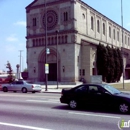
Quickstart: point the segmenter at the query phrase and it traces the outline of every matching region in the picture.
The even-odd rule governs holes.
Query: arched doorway
[[[49,68],[48,81],[57,81],[57,53],[55,48],[49,48],[50,50],[50,54],[47,54],[47,63],[49,64]],[[42,51],[41,52],[38,59],[38,67],[39,65],[38,70],[38,75],[39,81],[43,81],[44,83],[45,79],[45,49]],[[58,53],[58,67],[59,65],[58,70],[58,79],[61,79],[59,78],[60,76],[60,60],[59,60],[60,58]]]

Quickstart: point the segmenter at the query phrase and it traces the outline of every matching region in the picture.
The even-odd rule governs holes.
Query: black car
[[[62,89],[62,94],[60,100],[61,103],[69,104],[70,108],[75,109],[79,106],[99,106],[103,108],[104,107],[116,108],[118,110],[122,113],[128,113],[130,110],[130,94],[122,92],[107,84],[83,84],[76,87],[69,89]]]

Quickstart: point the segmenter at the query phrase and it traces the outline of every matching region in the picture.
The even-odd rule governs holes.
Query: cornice
[[[59,34],[60,35],[66,35],[72,33],[78,34],[77,33],[79,32],[76,30],[67,30],[65,31],[59,31],[58,35]],[[40,34],[28,35],[27,34],[26,39],[35,38],[44,37],[45,35],[45,33]],[[47,36],[51,36],[56,35],[56,33],[54,32],[50,33],[47,33]]]

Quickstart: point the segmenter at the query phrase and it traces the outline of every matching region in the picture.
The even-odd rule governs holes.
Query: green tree
[[[102,80],[109,83],[112,82],[114,82],[119,81],[123,71],[123,61],[121,51],[120,52],[119,48],[114,48],[107,45],[107,47],[106,47],[100,43],[99,44],[97,47],[97,51],[96,54],[97,52],[96,62],[98,75],[102,75]]]
[[[107,71],[107,66],[108,58],[107,60],[108,54],[107,50],[105,46],[99,43],[99,46],[97,48],[97,57],[96,61],[97,65],[98,75],[102,75],[102,80],[105,81],[106,81]]]
[[[106,47],[108,52],[108,56],[107,69],[107,74],[106,78],[108,83],[113,82],[114,82],[115,78],[114,80],[115,67],[114,54],[114,50],[113,46],[112,48],[109,46]]]
[[[107,73],[106,80],[109,84],[111,81],[111,58],[112,56],[111,49],[108,45],[106,48],[108,52],[108,56],[107,69]]]
[[[116,65],[115,61],[116,63],[114,55],[115,49],[115,47],[114,49],[112,45],[111,52],[111,82],[115,82],[115,76],[116,66],[115,63]]]
[[[102,71],[103,81],[106,82],[107,70],[108,65],[107,67],[108,61],[108,51],[105,46],[103,46],[102,51],[102,58],[101,56],[102,60],[101,58],[102,62]]]
[[[7,74],[8,72],[8,78],[9,82],[10,82],[14,81],[15,77],[13,75],[13,71],[11,65],[9,61],[7,61],[6,68],[8,68]]]
[[[116,47],[114,50],[114,55],[115,63],[114,76],[114,82],[118,81],[118,78],[120,74],[120,62],[117,49]]]

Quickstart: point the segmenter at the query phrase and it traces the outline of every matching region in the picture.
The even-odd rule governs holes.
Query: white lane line
[[[29,126],[21,125],[8,123],[0,122],[0,125],[10,126],[15,127],[24,128],[34,130],[52,130],[50,129],[42,128]]]
[[[57,99],[47,99],[50,101],[55,101],[59,102],[59,100]]]
[[[55,102],[57,101],[51,101],[47,100],[49,101],[37,100],[27,100],[25,101],[32,102],[38,102],[51,103],[60,103],[60,101]]]
[[[67,112],[70,114],[82,115],[89,116],[101,117],[110,118],[115,118],[120,119],[122,117],[111,116],[105,115],[93,114],[82,113],[72,112]]]

